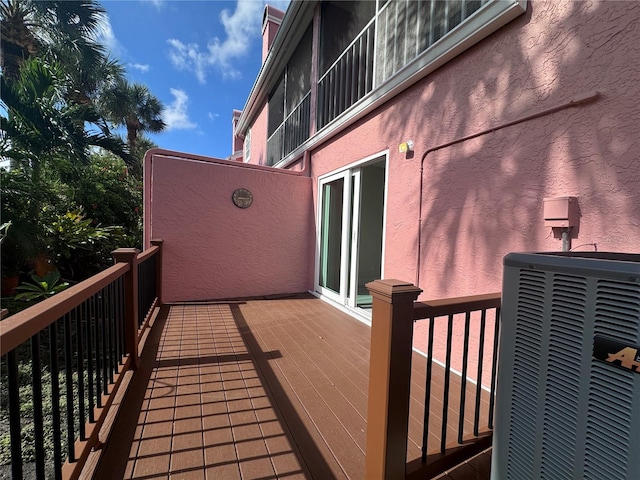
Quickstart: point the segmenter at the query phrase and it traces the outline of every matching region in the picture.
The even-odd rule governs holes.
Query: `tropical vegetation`
[[[112,262],[110,252],[116,247],[141,247],[142,226],[142,156],[153,144],[144,136],[144,132],[160,132],[166,127],[162,119],[163,104],[145,86],[128,81],[125,69],[98,40],[106,15],[104,8],[95,0],[70,1],[0,0],[0,158],[2,265],[2,278],[17,277],[23,282],[22,298],[36,299],[60,291],[41,279],[55,280],[56,286],[79,281],[99,271]]]

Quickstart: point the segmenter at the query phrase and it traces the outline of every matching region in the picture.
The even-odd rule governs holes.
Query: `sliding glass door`
[[[370,308],[371,300],[365,285],[369,282],[382,277],[382,269],[385,175],[385,158],[381,157],[372,162],[337,173],[321,179],[319,187],[320,214],[319,219],[319,239],[317,265],[317,290],[322,294],[340,303],[355,308]]]

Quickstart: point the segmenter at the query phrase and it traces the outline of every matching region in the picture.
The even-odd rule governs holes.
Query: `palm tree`
[[[162,119],[163,104],[149,90],[146,86],[141,84],[131,83],[122,77],[114,85],[103,92],[100,99],[100,109],[107,120],[118,126],[124,126],[127,131],[127,143],[130,150],[134,150],[139,135],[144,132],[152,132],[156,133],[162,131],[167,126]]]
[[[114,62],[108,59],[105,48],[95,40],[106,14],[102,6],[94,0],[73,1],[9,0],[0,0],[0,65],[6,78],[12,80],[18,78],[20,68],[26,60],[37,55],[56,61],[64,67],[74,85],[67,93],[88,104],[88,99],[98,88],[98,83],[115,75],[123,76],[123,69]],[[104,69],[110,72],[107,76]]]
[[[92,147],[102,147],[130,162],[129,154],[123,142],[117,137],[112,135],[103,119],[91,105],[66,102],[65,74],[62,68],[56,63],[51,64],[36,57],[25,62],[20,70],[18,77],[11,81],[1,75],[0,80],[1,104],[8,116],[0,116],[0,156],[20,165],[37,177],[40,171],[40,165],[43,161],[52,162],[64,162],[72,168],[74,164],[87,162]]]

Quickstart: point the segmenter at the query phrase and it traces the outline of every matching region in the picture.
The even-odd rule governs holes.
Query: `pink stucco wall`
[[[579,228],[572,233],[574,250],[640,252],[640,78],[640,3],[621,1],[530,1],[526,13],[390,101],[312,153],[311,169],[315,199],[317,195],[317,178],[378,152],[389,150],[388,197],[385,242],[384,277],[417,282],[424,291],[421,300],[501,291],[503,255],[513,251],[560,251],[562,243],[543,222],[543,198],[568,195],[577,196],[581,213]],[[421,175],[421,160],[428,149],[550,109],[597,91],[600,95],[596,101],[564,109],[427,154]],[[416,323],[415,347],[426,349],[426,322]],[[411,138],[415,144],[414,155],[398,154],[398,144]],[[457,322],[453,351],[462,352],[462,332]],[[439,335],[436,358],[444,359],[444,336]],[[423,192],[421,225],[419,219],[421,183]],[[460,369],[460,355],[454,355],[454,368]],[[418,238],[422,253],[417,260]],[[471,342],[477,342],[477,331]]]
[[[580,226],[572,241],[575,248],[619,251],[640,252],[640,110],[637,103],[640,96],[640,3],[619,1],[533,1],[523,15],[381,107],[344,133],[312,152],[311,172],[313,179],[380,151],[390,151],[384,277],[416,281],[418,231],[421,227],[420,287],[425,290],[421,298],[434,298],[491,292],[501,289],[502,257],[510,251],[538,251],[559,250],[562,244],[543,223],[543,198],[570,194],[577,197],[581,212]],[[434,152],[426,157],[422,176],[420,172],[421,157],[428,149],[556,106],[598,90],[599,100],[550,114]],[[398,152],[398,144],[408,139],[415,141],[415,154],[410,158]],[[418,225],[420,182],[423,188],[422,225]]]
[[[261,110],[251,126],[251,154],[247,162],[256,165],[263,165],[266,163],[267,153],[267,138],[268,126],[267,122],[268,118],[268,109],[266,104]]]
[[[308,291],[308,237],[312,211],[310,179],[302,173],[287,172],[160,150],[152,150],[145,156],[145,242],[154,237],[163,239],[163,302],[228,298]],[[246,188],[253,194],[253,205],[242,210],[232,203],[232,193],[238,188]]]

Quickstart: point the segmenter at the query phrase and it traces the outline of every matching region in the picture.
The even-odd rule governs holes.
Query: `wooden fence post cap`
[[[118,262],[127,262],[134,258],[139,252],[139,250],[135,248],[118,248],[112,252],[113,258]]]
[[[372,296],[388,303],[393,303],[415,301],[423,290],[409,282],[393,279],[384,279],[382,280],[376,280],[365,285]]]
[[[151,239],[150,242],[153,245],[162,245],[163,241],[163,239]]]

